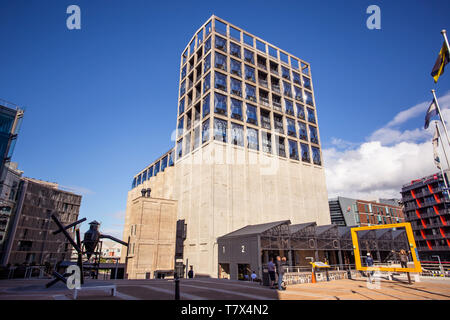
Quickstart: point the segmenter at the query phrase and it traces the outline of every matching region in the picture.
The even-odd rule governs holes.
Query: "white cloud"
[[[379,198],[400,198],[401,186],[413,180],[439,171],[434,165],[431,139],[435,129],[432,123],[426,131],[423,127],[403,130],[397,127],[418,116],[425,117],[425,113],[431,101],[420,103],[406,110],[400,112],[385,126],[375,131],[367,138],[367,142],[356,144],[336,138],[332,139],[333,148],[323,150],[324,161],[329,197],[343,196],[371,200]],[[447,123],[450,123],[450,91],[443,96],[438,97],[443,116]],[[446,145],[446,152],[450,155],[448,146],[442,126],[439,124],[443,141],[442,145]],[[443,168],[447,168],[444,155],[440,149],[440,155]]]

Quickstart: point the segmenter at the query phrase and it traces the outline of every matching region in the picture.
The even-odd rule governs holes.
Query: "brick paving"
[[[285,292],[268,288],[255,283],[205,278],[196,279],[180,279],[180,292],[182,300],[310,300],[450,300],[450,279],[422,279],[422,281],[409,285],[405,280],[397,281],[381,280],[379,288],[368,288],[366,278],[340,280],[325,282],[290,285]],[[78,294],[78,300],[174,300],[174,282],[170,280],[113,280],[109,281],[97,280],[87,280],[85,285],[90,286],[110,284],[114,283],[117,287],[117,295],[113,297],[103,291],[80,290]],[[0,280],[0,300],[73,300],[73,292],[60,283],[49,289],[45,289],[45,285],[49,280]]]

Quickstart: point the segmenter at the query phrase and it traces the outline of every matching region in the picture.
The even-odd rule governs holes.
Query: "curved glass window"
[[[227,115],[227,98],[226,96],[221,94],[215,93],[214,100],[214,112],[225,116]]]
[[[227,90],[227,76],[223,74],[216,72],[215,75],[215,88],[218,89],[222,90],[226,92]]]
[[[298,121],[299,133],[299,137],[301,140],[308,141],[307,132],[307,128],[305,123]]]
[[[310,142],[312,143],[319,144],[318,136],[316,127],[310,126],[309,125]]]
[[[316,121],[315,114],[313,109],[307,108],[308,116],[308,121],[312,123],[316,123]]]
[[[243,134],[244,136],[243,130],[243,126],[235,123],[231,123],[231,142],[233,145],[242,146],[243,148],[244,144],[244,139]]]
[[[238,80],[231,77],[230,76],[231,80],[230,82],[231,88],[231,92],[232,94],[237,96],[242,97],[242,85],[241,81]]]
[[[245,79],[248,80],[253,81],[251,82],[256,82],[255,79],[255,69],[247,65],[245,65]]]
[[[214,140],[220,141],[223,142],[227,142],[227,121],[222,119],[214,118]]]
[[[242,120],[242,102],[239,100],[238,100],[231,98],[231,117],[238,120]]]
[[[249,149],[258,150],[259,150],[259,143],[258,134],[258,130],[251,128],[247,128],[247,144]]]
[[[301,153],[302,161],[307,162],[309,163],[310,161],[309,146],[307,144],[301,143]]]
[[[246,107],[247,123],[252,123],[250,124],[258,125],[256,109],[256,107],[249,104],[246,104]]]
[[[272,147],[271,134],[267,132],[262,130],[261,132],[262,136],[262,150],[267,153],[272,153]]]
[[[236,57],[241,58],[241,47],[238,45],[232,42],[230,42],[230,53],[231,55]]]
[[[289,143],[289,155],[290,159],[299,160],[298,147],[298,145],[296,141],[288,139]]]
[[[241,62],[238,61],[234,59],[230,58],[230,71],[232,74],[237,76],[240,77],[242,76],[241,67]]]
[[[321,165],[321,159],[320,152],[319,148],[313,147],[312,147],[313,163],[317,165]]]

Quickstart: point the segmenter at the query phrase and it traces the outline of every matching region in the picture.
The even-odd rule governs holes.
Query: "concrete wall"
[[[170,167],[129,192],[128,196],[126,222],[124,234],[126,240],[128,221],[133,214],[130,208],[133,199],[140,196],[140,189],[150,187],[152,190],[152,197],[177,200],[178,204],[177,219],[185,219],[187,226],[187,237],[184,244],[184,260],[189,259],[189,265],[193,265],[197,275],[202,274],[217,277],[218,261],[217,237],[221,236],[250,224],[257,224],[289,219],[293,224],[316,221],[318,225],[331,224],[330,218],[324,172],[323,167],[263,154],[258,152],[216,142],[212,142],[187,155],[176,163],[175,167]]]

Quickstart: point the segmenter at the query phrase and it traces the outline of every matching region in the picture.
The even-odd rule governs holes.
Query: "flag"
[[[425,119],[425,123],[424,128],[427,129],[429,125],[430,119],[438,114],[438,110],[437,107],[436,102],[433,97],[433,101],[429,107],[427,111]]]
[[[445,40],[440,51],[438,57],[432,70],[431,75],[434,79],[434,82],[437,83],[439,77],[444,73],[444,69],[447,64],[448,64],[450,59],[449,56],[449,52]]]
[[[435,164],[438,169],[441,169],[439,156],[438,153],[439,140],[440,136],[438,130],[438,128],[436,127],[432,142],[433,146],[434,160]]]

